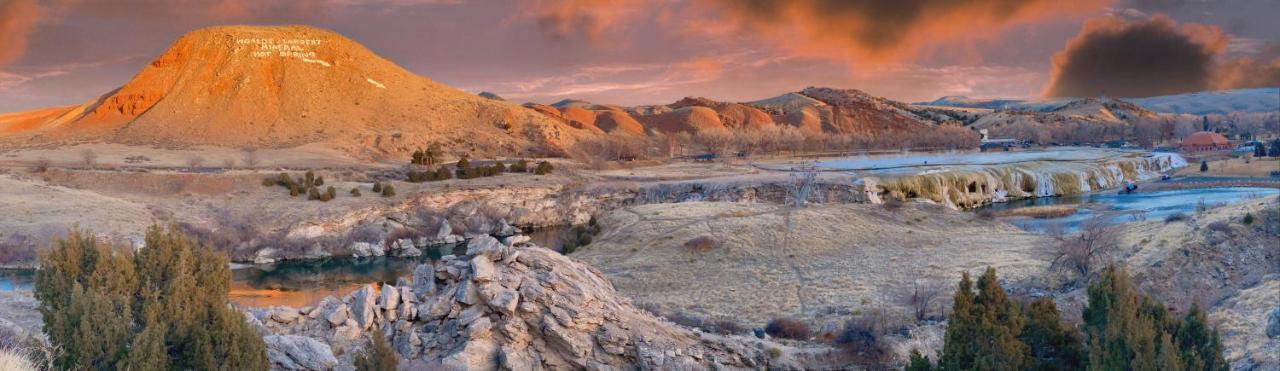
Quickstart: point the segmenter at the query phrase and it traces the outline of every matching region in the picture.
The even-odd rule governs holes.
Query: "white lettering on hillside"
[[[323,44],[325,40],[317,39],[286,39],[264,38],[242,38],[235,41],[236,46],[241,46],[250,47],[249,52],[251,57],[260,58],[267,58],[271,57],[282,58],[293,58],[307,60],[318,60],[318,54],[311,48]]]

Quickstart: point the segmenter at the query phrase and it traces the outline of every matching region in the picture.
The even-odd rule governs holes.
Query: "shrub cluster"
[[[496,161],[494,165],[477,167],[472,166],[468,158],[464,155],[456,164],[455,172],[458,179],[468,179],[493,176],[499,175],[508,171],[501,161]]]
[[[128,369],[135,370],[266,370],[269,364],[263,339],[248,325],[243,314],[228,305],[227,298],[231,277],[227,256],[216,253],[210,246],[199,246],[172,226],[166,229],[154,225],[145,234],[146,249],[137,250],[100,243],[91,233],[73,231],[41,258],[41,268],[37,273],[34,291],[44,323],[43,330],[51,342],[63,348],[54,361],[57,369],[94,370]]]
[[[768,322],[765,328],[765,332],[773,337],[800,340],[807,340],[812,337],[812,333],[808,325],[798,320],[787,318],[779,318]]]
[[[432,143],[426,150],[420,149],[413,153],[411,159],[411,164],[418,165],[433,166],[437,164],[443,155],[442,147],[436,143]]]
[[[385,185],[380,182],[375,182],[372,187],[372,191],[379,194],[383,197],[392,197],[396,195],[395,189],[393,185],[389,184],[385,184]]]
[[[441,166],[434,171],[429,170],[419,171],[411,170],[407,172],[407,179],[409,182],[418,183],[432,181],[438,181],[451,179],[453,177],[453,173],[443,166]]]
[[[550,174],[554,170],[554,166],[550,162],[546,161],[540,161],[533,171],[535,175],[543,175]]]
[[[399,356],[386,340],[386,337],[381,329],[376,328],[369,333],[369,340],[362,351],[356,355],[353,361],[356,371],[373,371],[396,370],[399,360]]]
[[[451,171],[446,165],[440,165],[432,171],[431,167],[436,165],[438,159],[431,157],[425,152],[418,151],[410,163],[414,165],[427,166],[426,170],[409,170],[406,174],[407,181],[414,183],[448,180],[455,177],[459,179],[470,179],[500,175],[504,173],[527,173],[531,170],[528,161],[524,159],[518,160],[509,167],[501,161],[496,161],[490,166],[474,166],[466,155],[460,158]],[[538,175],[543,175],[551,173],[555,167],[546,161],[541,161],[531,171]]]
[[[307,171],[304,177],[294,178],[290,177],[287,173],[281,173],[274,177],[265,178],[262,182],[263,186],[279,186],[288,189],[291,197],[299,196],[305,193],[308,196],[308,200],[329,201],[336,197],[336,190],[331,186],[322,192],[319,188],[325,184],[323,177],[315,175],[312,171]]]
[[[596,219],[591,217],[586,225],[582,225],[574,226],[569,232],[564,241],[562,251],[563,254],[569,254],[573,252],[578,248],[590,244],[594,237],[600,233],[601,228]]]

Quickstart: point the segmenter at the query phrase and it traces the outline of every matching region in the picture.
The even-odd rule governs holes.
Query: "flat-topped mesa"
[[[338,147],[389,151],[411,150],[429,140],[450,146],[457,140],[480,149],[513,153],[560,148],[585,134],[509,103],[474,95],[414,74],[379,56],[358,43],[331,31],[305,26],[222,26],[195,30],[183,36],[123,86],[69,112],[50,125],[23,124],[28,130],[0,130],[36,142],[64,140],[95,140],[141,144],[285,147],[317,142],[337,142]],[[0,129],[15,125],[0,119]]]
[[[345,359],[364,343],[364,332],[378,326],[383,330],[393,347],[414,368],[439,369],[661,369],[801,369],[796,359],[814,354],[756,338],[704,334],[661,320],[629,303],[597,270],[552,251],[528,244],[506,245],[486,235],[470,240],[466,255],[449,257],[417,267],[411,280],[402,279],[397,285],[368,286],[343,299],[326,298],[318,306],[300,311],[292,308],[250,309],[253,318],[263,323],[264,336],[307,336],[341,350]],[[283,345],[273,361],[277,368],[285,368],[292,360],[318,358],[304,355],[289,355]],[[772,358],[770,347],[783,351]]]

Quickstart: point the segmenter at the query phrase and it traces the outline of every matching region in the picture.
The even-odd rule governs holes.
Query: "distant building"
[[[980,144],[979,148],[984,151],[991,149],[1002,149],[1007,151],[1011,147],[1016,147],[1020,146],[1025,147],[1025,142],[1017,139],[996,139],[990,138],[987,129],[979,129],[980,139]]]
[[[1200,131],[1192,134],[1183,140],[1180,146],[1181,150],[1187,152],[1226,150],[1232,149],[1233,145],[1226,137],[1218,133],[1207,131]]]

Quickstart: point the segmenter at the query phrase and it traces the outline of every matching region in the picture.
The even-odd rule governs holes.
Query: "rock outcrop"
[[[338,361],[331,351],[330,347],[310,337],[291,335],[268,335],[263,338],[267,346],[268,358],[274,368],[293,370],[325,370],[332,369],[338,366]]]
[[[341,300],[330,297],[293,321],[281,321],[275,310],[248,309],[249,313],[264,323],[278,350],[272,359],[276,367],[287,369],[308,368],[318,358],[295,348],[305,348],[294,337],[306,337],[331,345],[345,366],[365,343],[367,331],[377,325],[410,368],[471,370],[612,369],[803,369],[802,359],[816,353],[754,338],[706,334],[664,321],[636,307],[615,291],[611,283],[595,269],[544,248],[526,244],[507,246],[486,235],[471,239],[465,255],[448,257],[416,268],[412,282],[402,279],[397,285],[367,286]],[[344,318],[349,307],[353,318]]]

